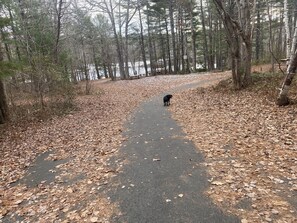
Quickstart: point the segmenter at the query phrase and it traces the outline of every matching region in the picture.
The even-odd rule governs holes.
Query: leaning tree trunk
[[[297,51],[296,49],[294,56],[290,61],[286,76],[283,83],[276,103],[280,106],[284,106],[289,104],[289,101],[288,94],[290,86],[296,73],[297,63]]]
[[[288,94],[290,86],[296,73],[297,61],[297,50],[296,46],[297,40],[297,20],[296,22],[295,29],[292,42],[290,59],[287,70],[287,75],[286,75],[279,93],[276,104],[280,106],[284,106],[289,104],[289,101]]]

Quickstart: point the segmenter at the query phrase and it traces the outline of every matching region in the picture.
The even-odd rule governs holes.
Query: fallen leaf
[[[90,220],[90,222],[94,223],[98,222],[98,217],[91,217]]]
[[[211,184],[214,185],[220,186],[226,184],[224,182],[220,181],[212,181]]]

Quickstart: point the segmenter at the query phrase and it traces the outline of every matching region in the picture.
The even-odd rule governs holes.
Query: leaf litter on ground
[[[81,95],[77,97],[76,102],[78,109],[66,115],[53,117],[45,121],[39,120],[30,123],[19,125],[15,123],[9,125],[1,126],[0,133],[0,149],[1,153],[0,168],[1,177],[0,186],[0,223],[5,216],[11,220],[23,219],[27,222],[109,222],[112,216],[121,214],[117,204],[111,202],[106,192],[110,189],[110,183],[112,178],[121,171],[121,167],[126,161],[116,161],[116,165],[110,165],[110,159],[115,156],[125,139],[122,135],[124,123],[137,105],[143,101],[157,94],[185,84],[222,79],[229,75],[225,74],[174,75],[150,77],[131,81],[118,81],[114,82],[103,80],[93,82],[92,87],[93,93],[89,95]],[[65,160],[65,161],[49,171],[56,174],[54,182],[41,182],[33,188],[23,183],[13,184],[25,176],[29,166],[31,166],[38,155],[47,151],[52,151],[47,159],[52,161]]]
[[[173,113],[173,117],[180,123],[189,140],[193,141],[198,149],[202,151],[205,157],[204,163],[210,176],[210,186],[207,193],[221,208],[230,213],[240,216],[243,222],[297,222],[297,136],[297,121],[296,90],[294,85],[290,96],[295,103],[287,107],[279,107],[274,104],[277,94],[277,89],[283,77],[279,75],[271,75],[259,74],[255,77],[256,83],[251,87],[241,91],[230,91],[231,80],[224,80],[216,87],[211,87],[208,83],[198,88],[185,91],[175,95],[175,101],[170,108]],[[184,100],[188,97],[192,100]]]

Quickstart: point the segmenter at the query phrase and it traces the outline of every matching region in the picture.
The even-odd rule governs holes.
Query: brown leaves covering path
[[[286,107],[277,107],[274,102],[275,97],[268,96],[266,85],[238,92],[229,91],[222,88],[200,88],[183,92],[175,96],[175,100],[171,108],[174,114],[174,118],[181,123],[186,134],[195,144],[199,150],[203,151],[206,159],[204,164],[207,168],[211,185],[207,193],[219,206],[241,217],[243,222],[297,222],[297,111],[297,104]],[[192,100],[184,100],[188,97]]]
[[[28,222],[70,222],[108,222],[112,214],[120,214],[116,204],[111,204],[108,197],[100,191],[109,186],[110,179],[118,173],[122,164],[118,163],[116,168],[109,165],[109,159],[116,154],[124,139],[122,135],[123,125],[131,112],[139,103],[154,95],[180,85],[206,80],[222,78],[227,74],[218,74],[214,75],[202,74],[200,75],[184,75],[151,77],[138,80],[113,82],[109,81],[97,81],[92,83],[92,95],[77,97],[77,104],[78,110],[64,116],[54,117],[45,121],[40,120],[26,125],[9,125],[0,127],[0,150],[1,154],[0,167],[0,222],[6,215],[13,219],[18,215]],[[37,155],[47,151],[51,151],[50,160],[64,160],[68,162],[60,164],[50,171],[56,174],[54,182],[42,182],[34,187],[29,187],[24,184],[14,186],[10,184],[22,178],[25,174],[28,166],[32,165]],[[160,98],[160,106],[163,103]]]

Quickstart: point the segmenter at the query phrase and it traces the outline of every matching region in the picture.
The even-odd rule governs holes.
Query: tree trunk
[[[127,0],[126,14],[125,17],[126,17],[125,20],[125,39],[124,52],[125,58],[124,56],[125,60],[125,79],[128,79],[129,77],[129,56],[128,49],[129,51],[128,40],[128,29],[129,25],[130,9],[130,0]]]
[[[144,66],[145,72],[145,76],[148,76],[148,71],[146,57],[144,42],[143,28],[142,19],[140,8],[140,4],[138,1],[138,7],[139,5],[138,10],[139,17],[140,27],[140,36],[141,50],[142,58]]]
[[[267,3],[267,8],[269,23],[269,45],[268,43],[269,47],[270,55],[271,67],[270,69],[273,74],[275,70],[274,67],[274,55],[273,42],[272,25],[272,16],[270,12],[271,10],[271,6],[270,8],[268,1]]]
[[[192,53],[192,63],[193,71],[196,72],[197,61],[196,54],[196,33],[194,25],[193,10],[193,0],[191,0],[190,17],[191,31],[191,35],[192,43],[191,41]],[[189,60],[189,58],[187,58],[187,63]],[[188,64],[188,68],[189,70],[189,66]]]
[[[166,31],[167,46],[168,62],[168,68],[169,74],[172,74],[173,73],[172,68],[171,56],[170,47],[170,41],[169,34],[168,25],[167,18],[164,19]]]
[[[8,107],[6,91],[5,90],[5,85],[3,79],[2,80],[0,76],[0,124],[3,124],[9,120],[9,111]],[[2,47],[0,43],[0,62],[2,62],[4,58],[3,59]]]
[[[256,30],[256,34],[255,51],[255,58],[257,63],[259,63],[260,57],[260,50],[261,44],[260,40],[261,41],[260,37],[261,33],[261,25],[260,8],[260,3],[256,3],[258,4],[257,11],[257,17]]]
[[[3,81],[0,77],[0,124],[3,124],[9,120],[9,112],[8,108],[7,99],[5,88],[5,86]]]
[[[234,87],[238,90],[249,85],[251,82],[251,65],[252,43],[251,39],[252,37],[252,28],[250,18],[249,0],[240,0],[240,2],[236,1],[239,13],[238,17],[238,21],[232,19],[230,15],[226,10],[221,0],[214,0],[217,9],[219,14],[223,21],[226,31],[227,41],[229,46],[231,50],[232,62],[232,74]]]
[[[110,76],[108,76],[107,67],[105,63],[103,63],[103,66],[104,76],[106,79]]]
[[[154,65],[155,67],[155,71],[158,65],[157,50],[157,46],[155,45],[158,45],[156,38],[157,35],[153,32],[153,39],[152,37],[153,41],[152,43],[153,45],[153,60],[155,65]]]
[[[114,15],[114,7],[112,3],[112,0],[109,0],[109,6],[111,7],[108,7],[106,1],[104,1],[104,2],[106,6],[107,12],[109,16],[112,26],[113,31],[116,44],[116,48],[118,60],[120,73],[120,77],[123,79],[125,79],[125,73],[124,64],[123,55],[122,51],[121,38],[118,34],[117,32],[115,20]]]
[[[291,48],[290,53],[290,60],[292,60],[294,56],[294,52],[296,51],[297,43],[297,20],[296,18],[294,30],[294,34]]]
[[[101,79],[100,73],[99,70],[99,65],[97,60],[96,55],[95,47],[94,46],[92,47],[93,53],[93,57],[95,69],[96,73],[97,79]]]
[[[289,104],[289,101],[288,94],[290,86],[296,73],[297,63],[297,52],[296,50],[294,56],[290,61],[289,66],[287,72],[287,74],[284,80],[276,103],[280,106],[284,106]]]
[[[161,22],[161,18],[159,15],[158,19],[159,25],[159,35],[161,47],[161,53],[163,61],[163,64],[164,70],[162,70],[163,75],[164,73],[166,74],[168,73],[167,70],[166,52],[164,41],[163,35],[162,32]]]
[[[3,42],[4,40],[4,45],[7,59],[10,63],[12,60],[10,49],[9,45],[7,43],[7,39],[3,30],[1,28],[1,34]],[[11,78],[12,78],[13,85],[17,88],[15,89],[19,89],[19,86],[15,76],[14,74]]]
[[[21,61],[21,56],[19,47],[17,39],[16,29],[13,22],[11,23],[12,33],[13,37],[15,46],[16,48],[16,52],[18,60]],[[10,5],[8,9],[9,13],[9,17],[11,21],[15,21],[14,20],[11,10]]]
[[[242,88],[242,77],[241,79],[242,73],[241,64],[239,40],[237,38],[237,41],[234,39],[233,45],[231,47],[231,51],[232,69],[232,73],[233,85],[236,90],[238,90]]]
[[[173,57],[174,69],[173,73],[176,74],[178,71],[178,60],[177,55],[176,44],[175,29],[173,11],[173,0],[169,0],[169,7],[170,23],[171,31],[172,43]]]
[[[208,70],[214,70],[214,56],[213,49],[214,47],[213,42],[214,44],[213,37],[214,39],[213,30],[213,16],[211,10],[211,9],[208,5],[208,28],[209,26],[208,35],[209,44],[208,49],[208,59],[207,57],[208,63]]]
[[[297,51],[296,47],[297,41],[297,20],[294,22],[296,22],[295,29],[292,42],[292,46],[290,48],[290,59],[287,70],[287,73],[282,85],[279,95],[276,102],[277,105],[282,106],[288,105],[290,103],[289,101],[288,94],[290,86],[296,73],[297,61]]]
[[[289,12],[288,5],[288,0],[284,0],[284,21],[285,25],[286,41],[286,55],[287,61],[290,57],[290,53],[291,39],[290,30],[289,19],[288,10]],[[287,62],[287,66],[289,63],[289,61],[288,61]]]
[[[251,76],[252,58],[252,48],[251,39],[248,44],[246,41],[245,45],[244,54],[243,56],[244,60],[242,61],[244,68],[243,86],[246,87],[251,84],[252,80]]]
[[[61,20],[63,16],[62,10],[63,0],[59,0],[58,6],[59,7],[54,9],[56,9],[57,16],[57,20],[56,35],[55,45],[54,52],[54,57],[55,63],[58,63],[58,53],[60,37],[61,29]],[[56,5],[54,6],[56,7]]]
[[[107,65],[109,77],[110,77],[112,81],[115,81],[116,79],[115,75],[113,74],[112,65],[111,63],[107,63],[109,64]]]
[[[82,41],[82,47],[83,61],[84,65],[83,63],[83,70],[86,83],[85,87],[86,93],[86,95],[89,95],[90,93],[90,89],[91,91],[90,86],[91,88],[89,79],[89,73],[87,65],[86,57],[85,52],[83,40]]]
[[[182,71],[180,72],[185,73],[185,62],[184,58],[185,54],[184,43],[183,26],[183,11],[181,7],[182,6],[179,6],[178,15],[178,21],[179,39],[178,48],[179,55],[178,57],[180,62],[179,63],[179,71]]]
[[[242,43],[241,44],[242,55],[241,57],[244,77],[243,75],[243,84],[242,82],[243,87],[250,85],[251,81],[251,70],[252,50],[252,34],[253,30],[252,25],[253,25],[251,19],[250,4],[249,0],[240,0],[240,6],[238,6],[240,10],[240,16],[241,14],[240,21],[240,26],[244,31],[244,33],[240,35]],[[253,4],[256,4],[255,0]],[[240,30],[237,31],[240,33]],[[254,9],[255,11],[255,7],[253,7]]]
[[[150,21],[150,16],[151,15],[147,14],[147,23],[148,37],[149,51],[150,67],[150,71],[151,75],[155,75],[156,73],[155,65],[155,61],[153,59],[153,47],[151,34]]]
[[[203,3],[202,5],[203,0],[200,0],[200,7],[201,15],[201,19],[203,34],[203,38],[204,42],[203,47],[204,60],[204,64],[206,69],[209,69],[208,64],[208,56],[209,58],[208,49],[207,34],[206,32],[205,19],[203,7]]]
[[[70,61],[70,64],[71,68],[70,66],[71,72],[71,78],[74,84],[78,84],[77,76],[75,70],[76,70],[73,63],[73,62],[72,58]]]

